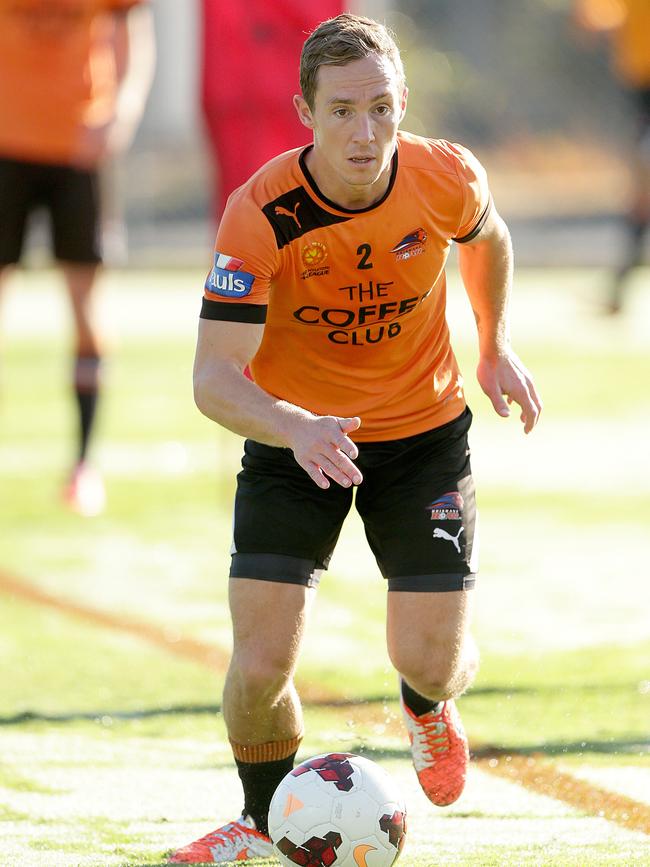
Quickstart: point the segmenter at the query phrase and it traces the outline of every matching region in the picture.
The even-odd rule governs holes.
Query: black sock
[[[405,705],[417,716],[421,716],[432,711],[437,713],[442,707],[443,702],[436,702],[423,696],[411,688],[405,680],[401,678],[401,692]]]
[[[78,460],[83,461],[86,456],[96,414],[99,390],[99,379],[101,360],[94,356],[78,356],[75,360],[74,377],[74,387],[79,416],[79,437]]]
[[[265,762],[251,763],[241,761],[236,759],[237,769],[243,786],[245,799],[244,814],[252,817],[255,822],[257,830],[268,836],[268,812],[271,799],[277,787],[286,774],[292,770],[296,753],[288,757],[283,759]]]

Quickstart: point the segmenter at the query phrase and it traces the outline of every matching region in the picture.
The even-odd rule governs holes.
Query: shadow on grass
[[[0,716],[0,727],[35,722],[62,723],[81,721],[100,721],[105,718],[128,720],[144,719],[162,716],[200,715],[221,714],[222,708],[220,704],[194,705],[166,705],[155,708],[143,708],[131,710],[108,710],[74,711],[58,714],[50,714],[34,710],[26,710],[12,715]],[[382,695],[367,696],[361,699],[357,696],[337,699],[330,696],[320,698],[313,697],[302,702],[304,709],[325,709],[354,708],[390,705],[397,703],[397,694],[388,696]],[[523,686],[485,686],[471,689],[463,698],[463,702],[470,702],[476,698],[499,695],[505,696],[542,694],[548,692],[557,693],[557,687],[553,686],[546,688]],[[585,685],[580,687],[580,692],[602,692],[602,685]],[[630,690],[636,691],[637,685],[620,684],[617,688],[626,692]]]
[[[607,741],[552,742],[512,747],[502,746],[482,745],[470,751],[473,760],[496,758],[515,755],[524,756],[551,756],[601,754],[613,755],[624,754],[650,753],[650,740],[626,739]],[[369,747],[363,740],[351,745],[347,751],[378,759],[394,759],[410,758],[410,750],[407,746],[400,748]]]
[[[167,706],[129,711],[97,710],[82,712],[71,712],[63,714],[49,714],[36,711],[24,711],[13,715],[0,717],[0,726],[9,726],[35,722],[54,723],[70,723],[82,721],[101,722],[105,720],[136,720],[168,716],[197,715],[215,715],[221,713],[221,705],[189,705]]]
[[[477,759],[497,758],[510,755],[521,755],[528,756],[541,755],[552,756],[590,754],[619,754],[650,753],[650,739],[619,738],[607,740],[552,741],[516,746],[483,744],[472,749],[472,758]],[[136,720],[160,717],[187,716],[212,716],[222,712],[219,704],[204,705],[189,705],[167,706],[129,711],[116,711],[100,710],[62,714],[47,714],[34,711],[26,711],[10,716],[0,717],[0,726],[11,726],[29,723],[72,723],[80,721],[88,721],[102,724],[109,720]],[[410,758],[410,750],[405,742],[404,748],[371,747],[362,739],[349,747],[348,751],[376,758]],[[386,697],[368,699],[361,703],[355,700],[326,701],[305,703],[305,707],[338,708],[387,703]]]
[[[512,748],[501,746],[484,745],[472,751],[472,757],[477,759],[496,758],[514,754],[527,756],[542,755],[550,756],[596,754],[607,754],[612,755],[621,754],[650,753],[650,739],[613,739],[615,740],[595,741],[590,740],[570,742],[548,742]]]
[[[516,747],[483,745],[471,750],[472,759],[491,759],[506,756],[551,756],[584,755],[591,753],[606,755],[645,753],[650,752],[650,740],[624,739],[608,741],[587,741],[542,743]],[[389,759],[409,758],[411,754],[409,747],[399,748],[372,747],[362,740],[350,747],[349,752]]]
[[[166,705],[158,708],[136,709],[130,711],[110,710],[73,711],[59,714],[50,714],[33,710],[22,711],[12,715],[0,716],[0,726],[9,726],[35,722],[60,723],[83,721],[100,721],[106,718],[121,720],[131,720],[153,718],[163,716],[200,715],[221,714],[222,708],[220,704],[210,704],[208,705]],[[397,695],[389,696],[368,696],[359,701],[359,697],[335,699],[330,697],[303,701],[303,707],[307,709],[312,708],[334,709],[341,708],[390,704],[397,701]],[[508,694],[520,691],[535,692],[527,689],[518,690],[489,688],[486,693],[501,692]],[[478,695],[487,691],[478,689],[473,691],[471,695]]]

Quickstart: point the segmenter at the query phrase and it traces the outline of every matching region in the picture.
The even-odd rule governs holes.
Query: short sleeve
[[[113,12],[127,12],[135,6],[148,6],[150,1],[151,0],[107,0],[106,4],[106,8]]]
[[[276,269],[278,254],[272,230],[263,213],[246,192],[246,188],[240,188],[229,199],[217,232],[212,268],[206,279],[201,317],[205,318],[249,322],[265,322],[271,280]]]
[[[149,5],[150,0],[108,0],[105,4],[108,9],[114,12],[127,11],[136,6],[145,5]]]
[[[461,211],[457,230],[453,239],[460,244],[471,240],[478,235],[488,216],[491,208],[491,199],[486,172],[482,165],[470,150],[459,144],[449,144],[461,190],[462,198]]]

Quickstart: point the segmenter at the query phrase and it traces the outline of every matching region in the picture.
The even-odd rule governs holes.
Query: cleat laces
[[[232,822],[208,834],[199,841],[211,848],[215,848],[220,846],[236,854],[236,850],[241,846],[248,847],[250,835],[252,829],[246,825],[239,822]]]
[[[417,723],[411,731],[412,737],[412,749],[417,771],[427,767],[440,753],[449,751],[449,741],[446,724],[435,717],[431,719],[418,718]]]
[[[402,708],[404,719],[410,739],[413,762],[420,784],[430,801],[438,806],[445,806],[455,801],[460,795],[465,784],[469,755],[467,741],[462,724],[453,700],[444,701],[442,709],[436,714],[432,711],[421,716],[417,716],[402,702]]]
[[[272,852],[272,844],[269,838],[255,829],[254,824],[248,817],[242,816],[239,820],[227,824],[207,834],[188,846],[174,853],[170,859],[171,863],[202,863],[206,862],[221,863],[232,861],[244,861],[257,856],[270,856]]]

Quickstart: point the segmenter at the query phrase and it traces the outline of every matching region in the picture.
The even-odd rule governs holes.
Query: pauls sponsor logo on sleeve
[[[214,258],[214,265],[206,281],[205,288],[210,295],[232,298],[244,297],[250,293],[255,279],[254,275],[240,269],[243,264],[243,260],[220,253],[215,251]]]

